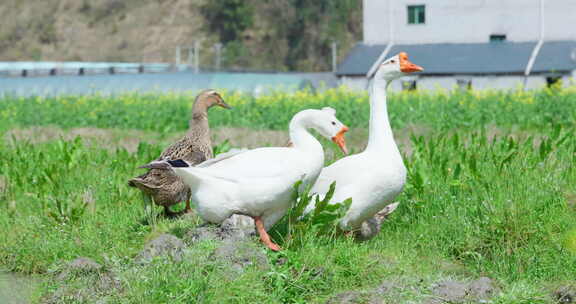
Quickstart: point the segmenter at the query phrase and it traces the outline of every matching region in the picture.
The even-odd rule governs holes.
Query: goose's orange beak
[[[341,130],[333,137],[332,136],[332,141],[337,144],[343,153],[347,155],[348,153],[348,151],[346,145],[344,136],[345,134],[349,129],[348,127],[344,126],[343,126]]]
[[[404,73],[410,73],[423,71],[423,68],[413,63],[408,60],[408,56],[405,52],[401,52],[400,54],[399,52],[400,67],[400,71]]]

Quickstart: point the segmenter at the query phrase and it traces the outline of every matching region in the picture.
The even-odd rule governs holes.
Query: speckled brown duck
[[[229,105],[224,101],[220,94],[213,90],[204,90],[196,98],[192,110],[192,116],[189,130],[185,136],[162,152],[160,156],[157,160],[166,159],[181,159],[185,160],[191,164],[195,165],[213,157],[212,145],[210,134],[208,119],[208,110],[213,106],[218,106],[229,109]],[[171,211],[169,207],[183,201],[187,202],[185,212],[191,211],[190,202],[190,189],[182,182],[181,178],[173,174],[170,170],[156,169],[151,169],[145,173],[129,180],[128,185],[140,189],[146,202],[151,200],[156,204],[164,207],[166,216],[173,216],[177,214]]]

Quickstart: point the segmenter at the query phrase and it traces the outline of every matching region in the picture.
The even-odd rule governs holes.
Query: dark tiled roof
[[[406,52],[414,63],[423,66],[425,70],[422,74],[435,74],[439,75],[446,74],[522,74],[525,69],[536,42],[524,42],[520,43],[503,42],[499,43],[434,44],[406,45],[394,45],[386,57],[389,57],[402,51]],[[532,69],[532,73],[541,73],[576,70],[576,61],[571,59],[571,53],[576,51],[576,41],[557,41],[544,43]],[[386,47],[385,45],[372,45],[358,44],[350,53],[338,68],[337,75],[365,75]]]
[[[384,45],[369,45],[358,43],[348,54],[342,63],[338,67],[336,75],[359,75],[366,74],[377,59],[384,50],[386,46]]]
[[[549,42],[545,42],[542,47],[532,69],[532,73],[562,72],[576,70],[576,41],[553,41]]]

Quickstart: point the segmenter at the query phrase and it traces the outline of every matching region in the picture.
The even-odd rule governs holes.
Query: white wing
[[[237,155],[251,150],[244,148],[242,149],[231,149],[230,151],[223,153],[218,154],[217,156],[211,159],[209,159],[195,166],[196,167],[203,168],[208,167],[214,164],[224,160],[228,159]]]
[[[301,171],[302,166],[298,165],[302,163],[307,157],[293,148],[275,147],[277,148],[261,148],[233,153],[226,155],[205,167],[201,166],[196,167],[204,174],[214,177],[230,180],[236,180],[243,183],[249,182],[253,179],[273,179],[279,177],[290,179]]]

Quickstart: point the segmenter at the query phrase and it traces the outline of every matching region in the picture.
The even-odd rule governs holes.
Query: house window
[[[503,42],[506,40],[506,35],[500,34],[494,34],[490,35],[490,42],[494,43]]]
[[[402,90],[407,91],[413,91],[417,89],[417,84],[416,80],[404,80],[406,81],[402,81]]]
[[[408,20],[408,24],[425,24],[425,5],[409,5],[408,7],[407,5]]]

